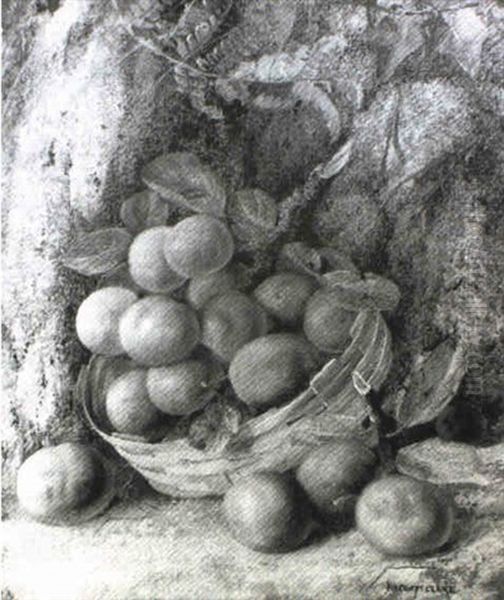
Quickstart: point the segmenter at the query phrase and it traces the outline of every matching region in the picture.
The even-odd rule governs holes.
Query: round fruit
[[[340,305],[337,294],[326,290],[319,290],[312,295],[307,304],[304,319],[304,332],[308,339],[318,348],[323,351],[330,352],[342,352],[346,347],[348,343],[351,327],[357,314],[347,310]]]
[[[183,304],[162,296],[151,296],[139,300],[126,311],[120,321],[119,330],[122,345],[129,356],[139,364],[150,366],[157,366],[180,361],[187,357],[199,342],[200,338],[200,327],[195,313],[191,308]]]
[[[119,322],[122,315],[137,299],[136,293],[121,287],[106,287],[98,290],[89,295],[81,304],[76,315],[76,329],[79,340],[92,352],[109,356],[119,355],[124,353],[119,334]]]
[[[162,414],[154,404],[150,401],[147,389],[147,372],[142,369],[136,369],[119,376],[110,386],[106,395],[105,407],[108,418],[114,430],[118,432],[139,435],[144,435],[161,423],[162,419]]]
[[[437,486],[400,475],[394,475],[375,481],[365,488],[357,503],[356,512],[357,527],[369,543],[386,555],[413,556],[435,551],[446,543],[451,535],[454,514],[452,501]]]
[[[187,415],[202,408],[206,402],[206,394],[208,390],[210,375],[210,368],[202,361],[191,360],[168,366],[149,369],[147,377],[147,387],[150,400],[159,410],[170,415],[178,416]]]
[[[229,290],[236,288],[237,284],[235,272],[231,268],[227,267],[221,270],[191,279],[187,288],[186,295],[186,301],[196,310],[200,310],[212,298]]]
[[[372,478],[377,462],[376,455],[359,440],[348,439],[335,441],[316,448],[307,455],[296,471],[296,478],[308,497],[319,512],[322,517],[331,521],[341,516],[345,517],[352,513],[357,499],[357,495]]]
[[[54,522],[71,520],[82,521],[90,518],[105,508],[110,502],[114,494],[112,473],[96,449],[75,443],[64,443],[57,446],[43,448],[31,455],[20,467],[17,478],[17,497],[22,508],[34,519],[44,522]]]
[[[302,321],[306,304],[316,289],[317,285],[314,279],[306,275],[291,273],[278,273],[267,278],[254,290],[254,296],[269,314],[274,317],[282,324],[288,326],[293,326],[297,325]]]
[[[233,358],[238,350],[253,339],[266,334],[268,327],[268,321],[266,313],[255,301],[239,291],[231,291],[210,299],[205,306],[202,316],[202,343],[214,353],[216,357],[228,364]]]
[[[316,351],[303,336],[297,334],[284,333],[280,334],[271,334],[257,338],[240,349],[232,360],[229,370],[229,377],[234,390],[238,397],[247,404],[264,408],[281,403],[288,398],[293,396],[306,383],[309,376],[317,367],[319,363],[319,357]]]
[[[224,223],[213,217],[206,215],[195,215],[184,219],[171,228],[170,234],[167,238],[164,249],[166,258],[170,266],[180,275],[191,278],[200,276],[220,270],[231,260],[234,249],[234,244],[230,231]]]
[[[128,259],[130,274],[135,283],[146,290],[156,293],[169,293],[180,287],[186,279],[174,271],[167,263],[164,252],[164,244],[169,235],[171,228],[166,226],[159,226],[145,230],[137,235],[130,246]]]
[[[224,513],[232,536],[239,542],[255,550],[266,552],[281,552],[297,548],[306,540],[311,531],[312,523],[310,514],[300,497],[293,481],[278,473],[256,473],[248,476],[229,489],[224,497]]]

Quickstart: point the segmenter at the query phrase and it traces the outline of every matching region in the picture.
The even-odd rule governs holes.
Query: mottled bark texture
[[[333,154],[336,149],[327,127],[327,116],[319,107],[281,104],[272,112],[226,104],[224,121],[215,121],[195,110],[174,85],[169,63],[125,34],[109,1],[65,2],[6,2],[5,10],[3,277],[4,402],[2,416],[6,490],[11,488],[14,470],[24,457],[42,444],[87,435],[70,392],[80,365],[87,357],[75,337],[74,318],[77,306],[95,282],[70,274],[60,263],[74,230],[118,222],[119,202],[143,187],[138,176],[141,166],[163,151],[193,151],[223,174],[229,189],[258,185],[282,201],[303,183],[313,167]],[[504,322],[503,315],[504,242],[502,93],[493,74],[480,85],[489,87],[483,101],[467,79],[445,81],[441,63],[439,75],[410,83],[401,79],[381,85],[374,96],[368,93],[378,75],[361,42],[359,51],[347,54],[345,78],[362,73],[356,89],[340,93],[343,135],[354,139],[354,150],[348,168],[314,194],[297,232],[309,242],[319,241],[347,251],[361,268],[376,270],[397,281],[404,296],[392,322],[397,356],[388,388],[393,391],[408,373],[412,357],[454,333],[470,347],[469,369],[461,391],[479,405],[496,406],[503,393]],[[328,33],[362,37],[369,16],[360,4],[346,17],[335,8],[319,2],[315,12],[304,2],[292,34],[295,43],[311,43]],[[230,37],[222,65],[233,55],[240,38]],[[281,47],[278,37],[269,32],[269,53]],[[495,57],[488,68],[494,72],[500,61]]]

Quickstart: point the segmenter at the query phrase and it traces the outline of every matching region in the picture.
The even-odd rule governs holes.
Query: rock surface
[[[106,515],[78,528],[54,529],[13,518],[3,527],[6,548],[4,562],[4,594],[18,600],[106,600],[199,599],[266,600],[286,598],[299,600],[397,598],[399,586],[418,586],[416,598],[442,598],[448,596],[462,600],[497,598],[503,584],[504,528],[503,513],[488,496],[471,493],[466,490],[457,496],[462,517],[455,542],[437,556],[414,559],[385,559],[365,543],[361,535],[355,530],[313,539],[308,546],[287,554],[264,555],[240,546],[226,531],[220,505],[218,501],[172,501],[152,493],[118,504]],[[414,590],[402,589],[405,597],[413,596]]]
[[[140,46],[126,36],[108,2],[85,3],[64,1],[54,12],[35,13],[27,16],[35,32],[17,78],[9,78],[4,105],[4,118],[3,299],[4,381],[6,401],[1,405],[5,467],[3,485],[10,489],[13,473],[24,457],[41,445],[70,439],[87,437],[70,392],[80,365],[87,357],[75,336],[74,321],[77,306],[96,284],[70,272],[60,265],[71,238],[78,229],[89,230],[118,221],[119,203],[142,187],[138,171],[149,159],[176,146],[190,150],[203,147],[201,140],[208,132],[204,128],[195,130],[188,124],[195,122],[183,100],[166,81],[166,62]],[[8,66],[12,66],[20,51],[12,46]],[[6,16],[19,14],[15,2]]]

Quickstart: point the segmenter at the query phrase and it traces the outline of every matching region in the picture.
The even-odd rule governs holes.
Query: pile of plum
[[[79,339],[92,353],[107,356],[128,355],[132,366],[112,383],[106,395],[106,413],[112,430],[123,434],[148,435],[166,416],[177,417],[195,414],[210,402],[217,388],[227,381],[237,399],[255,412],[279,405],[293,398],[328,357],[342,352],[349,342],[350,328],[357,314],[341,306],[337,294],[319,287],[316,279],[307,274],[280,271],[268,277],[248,294],[241,290],[239,272],[232,260],[234,247],[232,235],[224,222],[209,215],[195,215],[183,219],[174,226],[156,226],[140,232],[134,239],[129,250],[129,273],[140,293],[124,287],[109,286],[97,290],[84,300],[77,313],[76,328]]]

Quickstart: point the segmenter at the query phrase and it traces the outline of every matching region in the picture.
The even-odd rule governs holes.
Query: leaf
[[[211,400],[206,406],[201,414],[196,417],[191,424],[188,436],[188,441],[191,446],[212,453],[218,453],[222,451],[233,437],[237,434],[245,416],[244,408],[234,399],[218,395]]]
[[[273,54],[264,54],[256,60],[243,62],[233,71],[219,81],[217,88],[225,90],[228,102],[236,92],[235,99],[245,100],[243,87],[236,88],[237,83],[247,84],[252,90],[252,83],[256,93],[281,90],[287,85],[299,83],[311,85],[323,85],[325,91],[333,97],[335,93],[346,107],[358,110],[362,109],[366,96],[375,87],[377,67],[376,54],[368,47],[351,45],[340,35],[329,35],[321,38],[314,44],[298,46],[295,50]],[[316,101],[319,108],[328,106],[325,98],[318,93]]]
[[[245,4],[239,23],[229,31],[205,58],[206,68],[222,74],[230,71],[242,61],[251,59],[259,55],[278,51],[282,49],[291,34],[297,15],[297,5],[291,0],[277,0],[273,2],[264,2],[264,0],[248,0]]]
[[[396,399],[395,416],[396,420],[404,427],[410,427],[417,424],[426,423],[438,416],[454,397],[466,372],[465,351],[461,345],[454,347],[451,340],[446,340],[427,355],[418,356],[410,374],[409,383],[406,390]]]
[[[80,233],[67,250],[66,256],[61,260],[64,266],[86,276],[91,276],[103,274],[118,266],[127,259],[129,247],[133,237],[123,228],[113,227],[102,229],[88,233]]]
[[[336,249],[329,247],[321,247],[316,249],[317,252],[322,260],[322,267],[321,272],[323,273],[335,270],[344,270],[358,272],[357,268],[352,261],[349,256]]]
[[[391,190],[422,175],[446,158],[473,145],[477,121],[469,94],[463,87],[457,86],[445,79],[428,81],[417,81],[391,86],[383,86],[377,93],[369,109],[356,115],[354,120],[352,137],[353,143],[351,161],[348,176],[364,185],[374,182],[377,186]]]
[[[467,444],[443,441],[438,438],[433,438],[413,444],[399,450],[396,460],[397,469],[403,474],[436,484],[472,484],[486,486],[492,482],[485,476],[485,465],[475,448]]]
[[[230,199],[228,203],[227,213],[233,235],[238,246],[257,252],[265,252],[277,233],[276,227],[278,216],[277,206],[273,198],[258,188],[246,188],[235,193]]]
[[[400,65],[412,54],[422,47],[425,41],[423,30],[424,25],[426,21],[431,16],[425,13],[415,14],[401,14],[397,18],[393,19],[387,15],[377,26],[387,30],[386,41],[385,45],[389,47],[389,52],[382,76],[383,81],[389,80]]]
[[[196,55],[208,44],[227,15],[233,3],[232,0],[227,0],[216,2],[210,2],[203,0],[194,0],[186,4],[183,13],[176,26],[175,35],[177,51],[180,57],[186,60]]]
[[[350,138],[344,145],[340,147],[330,160],[317,169],[318,174],[321,179],[329,179],[339,174],[346,166],[349,163],[352,156],[352,151],[353,143]]]
[[[320,255],[316,249],[309,247],[305,242],[291,242],[284,245],[280,251],[277,259],[276,266],[276,271],[289,271],[316,276],[320,273],[322,266],[322,260]]]
[[[483,45],[489,34],[489,29],[483,17],[477,7],[466,7],[458,10],[442,11],[442,18],[447,26],[447,30],[438,48],[439,52],[443,54],[451,55],[455,60],[471,77],[475,77],[478,73],[481,64],[482,50]]]
[[[209,214],[219,217],[224,214],[226,196],[223,184],[220,179],[208,166],[203,164],[196,155],[188,153],[172,153],[159,156],[142,170],[142,178],[148,187],[158,193],[169,202],[196,212]]]
[[[382,311],[394,311],[400,299],[400,292],[398,286],[390,280],[375,274],[369,273],[365,274],[363,278],[356,272],[346,270],[342,271],[337,270],[323,275],[321,281],[328,289],[337,293],[341,299],[342,305],[352,310],[376,309]]]
[[[325,19],[330,29],[331,33],[340,35],[347,39],[356,38],[366,40],[370,23],[369,14],[370,12],[367,6],[356,3],[336,3],[328,8],[328,12]]]
[[[122,204],[120,210],[120,218],[130,233],[134,235],[145,229],[166,224],[170,213],[170,208],[167,202],[160,199],[158,195],[150,191],[146,190],[135,194],[126,199]]]
[[[177,89],[181,93],[187,96],[193,108],[205,115],[214,120],[221,120],[225,117],[222,109],[214,103],[213,85],[213,81],[204,74],[185,64],[176,64],[173,70],[173,74]]]
[[[348,45],[346,41],[339,35],[321,37],[314,45],[303,45],[291,53],[284,52],[273,54],[265,54],[255,61],[244,62],[230,74],[230,79],[251,81],[258,83],[276,84],[306,80],[324,79],[320,76],[325,67],[333,63],[337,58],[342,56]]]
[[[277,221],[277,210],[275,200],[265,192],[258,188],[247,188],[236,192],[230,200],[228,207],[228,215],[231,220],[244,223],[265,231],[270,231],[275,228]]]
[[[292,93],[294,97],[299,99],[304,103],[316,109],[322,116],[330,134],[331,143],[337,140],[340,136],[342,127],[340,115],[339,111],[328,95],[314,83],[304,81],[295,83],[292,88]]]
[[[136,293],[146,293],[143,289],[135,283],[131,277],[128,264],[127,262],[123,262],[118,265],[104,274],[99,278],[97,286],[98,288],[114,286],[124,287],[130,289]]]

